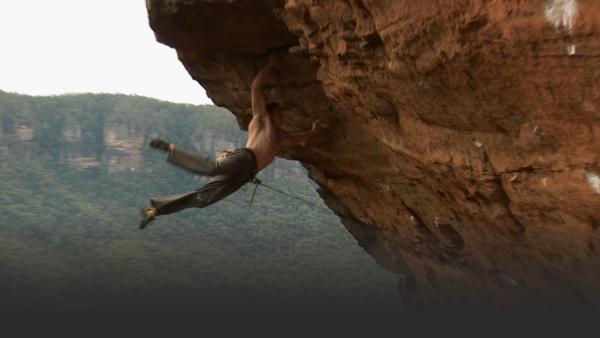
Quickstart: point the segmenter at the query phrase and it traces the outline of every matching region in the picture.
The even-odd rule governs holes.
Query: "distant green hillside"
[[[146,147],[150,138],[160,136],[186,147],[210,154],[223,148],[241,146],[245,141],[245,133],[239,131],[232,114],[218,107],[173,104],[142,97],[119,95],[75,95],[48,97],[34,97],[0,92],[0,299],[0,310],[25,309],[95,309],[146,305],[157,307],[253,305],[263,303],[291,306],[318,304],[395,304],[399,301],[395,292],[396,276],[384,271],[360,248],[334,215],[260,188],[253,206],[246,204],[253,188],[248,186],[216,205],[203,209],[193,209],[160,219],[144,231],[137,230],[138,210],[147,204],[150,197],[193,190],[205,181],[164,162],[164,155]],[[323,205],[301,167],[293,162],[279,160],[260,177],[265,181]]]

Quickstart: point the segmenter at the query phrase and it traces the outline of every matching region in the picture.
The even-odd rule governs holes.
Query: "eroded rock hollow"
[[[182,63],[218,106],[224,106],[235,114],[242,129],[250,120],[250,83],[273,49],[292,48],[268,93],[269,99],[283,104],[286,130],[292,132],[309,129],[311,121],[318,116],[327,127],[306,147],[285,148],[281,156],[301,161],[320,185],[323,198],[341,217],[356,239],[381,265],[399,273],[399,292],[409,301],[420,303],[563,301],[578,300],[595,303],[600,302],[600,138],[600,2],[593,0],[534,0],[530,1],[478,0],[445,1],[439,0],[261,0],[147,0],[150,23],[159,41],[175,48]]]

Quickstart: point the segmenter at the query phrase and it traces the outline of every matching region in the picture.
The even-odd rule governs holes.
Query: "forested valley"
[[[168,308],[281,306],[298,307],[319,305],[372,307],[397,305],[396,276],[382,269],[360,247],[333,213],[259,187],[253,205],[247,204],[254,186],[249,185],[217,204],[204,209],[192,209],[159,219],[144,230],[138,230],[139,209],[147,205],[151,197],[191,191],[206,181],[165,163],[165,155],[146,146],[150,139],[159,136],[179,145],[212,156],[219,150],[244,146],[245,133],[240,131],[232,114],[218,107],[167,103],[139,96],[92,94],[39,97],[0,92],[0,310],[87,310],[125,308]],[[258,175],[261,180],[325,207],[304,169],[295,162],[278,159],[270,168]]]

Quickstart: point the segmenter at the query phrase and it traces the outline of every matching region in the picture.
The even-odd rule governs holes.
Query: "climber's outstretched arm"
[[[284,135],[283,144],[287,146],[291,146],[300,144],[301,145],[305,145],[308,140],[317,133],[320,129],[320,120],[318,119],[313,122],[312,128],[310,132],[303,133],[290,135]]]
[[[272,76],[274,65],[277,57],[274,53],[270,58],[266,66],[257,74],[252,83],[251,88],[252,110],[254,116],[267,114],[266,105],[266,98],[262,90],[266,81]]]

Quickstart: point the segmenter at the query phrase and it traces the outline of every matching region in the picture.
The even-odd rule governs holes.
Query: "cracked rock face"
[[[250,118],[250,82],[265,63],[270,50],[293,47],[266,94],[283,105],[286,131],[307,130],[317,116],[328,126],[306,147],[285,148],[281,156],[302,161],[321,188],[321,194],[329,206],[338,213],[351,233],[381,265],[399,273],[398,293],[415,303],[482,303],[600,301],[600,162],[600,2],[594,0],[508,1],[311,0],[255,1],[147,0],[150,23],[159,41],[175,48],[182,63],[218,106],[225,106],[237,116],[241,129],[246,127]]]

